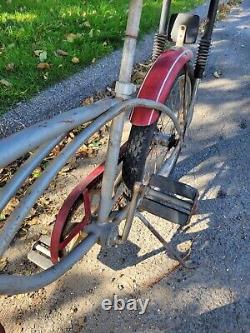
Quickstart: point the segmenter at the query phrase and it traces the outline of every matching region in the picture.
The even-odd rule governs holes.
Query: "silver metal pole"
[[[26,161],[12,177],[10,181],[3,187],[5,188],[0,189],[0,212],[6,205],[12,196],[13,197],[19,188],[25,180],[32,172],[41,162],[56,145],[63,139],[64,135],[63,135],[55,139],[50,142],[43,145]]]
[[[124,243],[127,239],[131,229],[134,217],[138,202],[138,200],[141,188],[141,183],[137,182],[139,183],[135,183],[133,191],[133,194],[131,202],[129,206],[129,208],[126,221],[123,232],[122,236],[122,240]]]
[[[66,272],[86,254],[98,240],[100,234],[94,234],[92,233],[65,257],[62,261],[48,269],[42,272],[29,276],[25,276],[4,274],[0,274],[0,294],[13,295],[33,291],[42,288],[47,285],[53,282],[62,276]]]
[[[159,28],[159,34],[161,34],[165,35],[167,32],[167,27],[166,25],[169,17],[170,11],[171,0],[164,0],[163,2],[161,16]]]
[[[85,129],[70,143],[66,146],[55,160],[49,164],[49,165],[42,174],[29,189],[26,194],[22,199],[19,205],[9,217],[4,226],[0,234],[0,257],[8,247],[10,243],[21,226],[24,219],[27,215],[29,211],[36,201],[43,193],[51,181],[54,177],[67,161],[77,150],[80,146],[100,128],[109,121],[121,113],[129,110],[132,108],[139,106],[157,110],[166,113],[170,118],[172,120],[179,135],[181,135],[181,129],[179,125],[178,120],[173,112],[165,105],[150,100],[142,99],[131,99],[118,104],[114,106],[108,111],[104,113],[95,120]]]
[[[201,79],[197,78],[199,79],[195,79],[193,91],[192,96],[191,102],[187,113],[187,127],[189,127],[192,121],[193,117],[194,107],[197,100],[197,96],[198,90],[201,80]]]
[[[4,167],[26,153],[32,151],[41,145],[48,142],[80,125],[92,120],[99,116],[106,111],[112,106],[118,103],[119,99],[107,99],[85,107],[76,108],[55,117],[53,119],[41,122],[31,127],[27,128],[8,137],[0,140],[0,168]]]
[[[98,218],[98,223],[106,223],[112,207],[112,201],[113,185],[115,180],[117,169],[118,160],[125,117],[124,113],[114,119],[112,123],[106,162],[102,185],[100,208]],[[125,41],[122,58],[119,79],[119,90],[116,88],[116,95],[118,98],[122,98],[127,95],[128,86],[131,82],[131,78],[133,69],[136,46],[143,3],[143,0],[131,0],[129,10]]]

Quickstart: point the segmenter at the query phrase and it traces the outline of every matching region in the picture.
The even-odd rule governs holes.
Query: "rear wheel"
[[[123,164],[123,179],[127,187],[131,190],[135,182],[140,181],[147,182],[151,176],[153,174],[159,171],[165,161],[171,157],[171,155],[177,147],[179,140],[174,126],[171,120],[166,114],[162,113],[157,122],[148,126],[137,126],[133,125],[131,129],[128,141]],[[164,103],[167,106],[174,112],[179,121],[182,131],[185,132],[186,125],[187,111],[191,101],[192,87],[192,72],[191,67],[187,66],[187,68],[183,69],[177,77],[169,94]],[[172,167],[173,170],[175,162]]]

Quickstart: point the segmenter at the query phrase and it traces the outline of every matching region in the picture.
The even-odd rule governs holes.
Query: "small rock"
[[[119,283],[118,288],[119,290],[123,290],[124,289],[124,285],[120,284]]]
[[[222,71],[220,70],[216,70],[213,74],[214,77],[216,78],[220,78],[222,75]]]

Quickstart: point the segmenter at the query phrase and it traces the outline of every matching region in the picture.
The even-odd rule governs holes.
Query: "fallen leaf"
[[[51,155],[54,156],[58,156],[61,150],[61,148],[58,144],[51,152]]]
[[[89,37],[92,38],[94,37],[94,29],[91,29],[89,33]]]
[[[47,51],[44,51],[39,54],[39,59],[41,63],[45,62],[46,59],[47,61]]]
[[[51,66],[47,63],[40,63],[37,65],[37,69],[42,70],[49,69],[50,67]]]
[[[86,21],[82,24],[86,27],[91,27],[90,23],[87,21]]]
[[[77,64],[80,63],[80,59],[77,57],[73,57],[71,60],[71,61],[73,64]]]
[[[40,219],[39,221],[38,217],[35,217],[30,220],[25,223],[29,225],[29,226],[36,225],[40,224]]]
[[[26,236],[28,232],[28,225],[27,227],[23,227],[19,230],[18,235],[19,238],[22,238]]]
[[[92,95],[91,97],[89,97],[85,98],[82,102],[82,105],[89,105],[93,103],[94,101],[94,99]]]
[[[39,167],[35,169],[32,173],[33,178],[35,179],[40,177],[42,173],[42,171],[41,167]]]
[[[12,83],[11,83],[5,79],[1,79],[0,82],[0,84],[5,86],[6,87],[12,87]]]
[[[68,52],[64,51],[65,50],[58,49],[56,52],[57,55],[60,56],[68,56]]]
[[[44,50],[34,50],[34,52],[35,56],[39,57],[42,52],[44,52]]]
[[[15,64],[14,63],[10,63],[6,65],[5,68],[6,70],[12,72],[10,71],[14,71],[15,67]]]
[[[78,38],[77,34],[71,33],[70,33],[66,35],[66,40],[71,43],[72,43]]]
[[[9,216],[14,210],[18,205],[19,204],[19,200],[15,197],[13,197],[8,203],[1,213],[4,215],[5,215]]]
[[[1,271],[7,266],[8,262],[7,258],[1,258],[0,261],[0,271]]]

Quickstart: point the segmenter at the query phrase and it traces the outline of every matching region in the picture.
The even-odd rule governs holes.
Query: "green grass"
[[[29,98],[43,88],[63,79],[121,46],[126,24],[126,17],[129,0],[123,0],[6,0],[1,0],[0,9],[0,114],[6,111],[8,107],[22,100]],[[144,0],[143,18],[141,24],[141,34],[150,31],[158,24],[162,0]],[[199,4],[201,0],[173,0],[173,11],[186,11]],[[33,52],[37,50],[47,51],[42,54],[48,57],[40,60],[49,64],[50,68],[43,70],[36,69],[40,59]],[[59,49],[67,52],[68,56],[59,56],[55,53]],[[80,60],[78,64],[71,63],[74,56]]]

